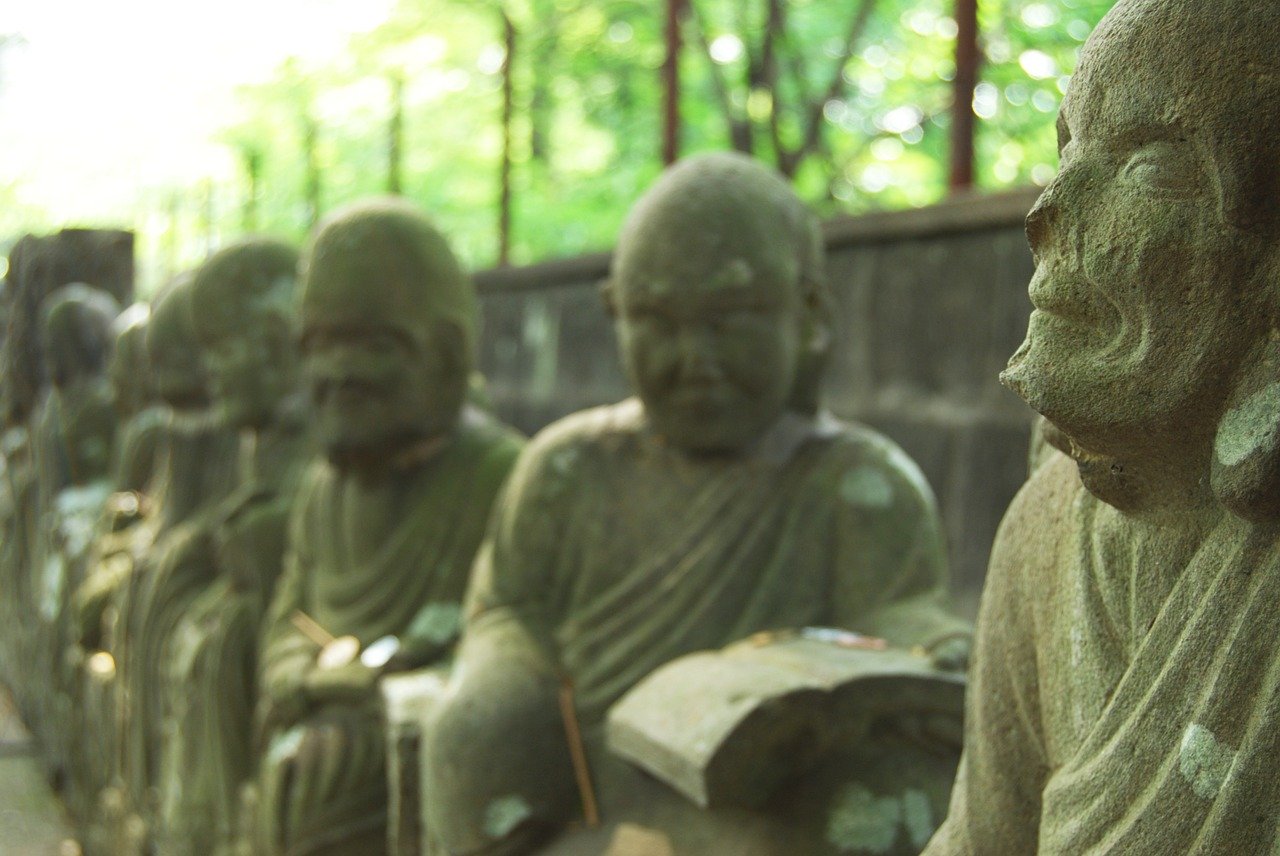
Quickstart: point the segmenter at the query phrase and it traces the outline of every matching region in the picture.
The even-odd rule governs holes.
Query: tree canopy
[[[398,191],[429,210],[472,266],[525,262],[608,247],[629,205],[661,169],[665,3],[642,0],[399,0],[385,23],[351,37],[344,50],[324,61],[285,60],[270,79],[239,91],[240,119],[219,134],[240,165],[240,180],[224,187],[197,177],[157,202],[161,245],[173,267],[190,262],[223,236],[257,230],[299,240],[322,212],[367,194]],[[951,0],[686,0],[680,32],[680,152],[732,147],[751,152],[791,177],[801,195],[825,214],[924,205],[945,196],[956,30]],[[1081,44],[1113,0],[982,0],[979,43],[985,56],[972,106],[978,117],[975,183],[983,191],[1050,180],[1057,165],[1053,118]]]

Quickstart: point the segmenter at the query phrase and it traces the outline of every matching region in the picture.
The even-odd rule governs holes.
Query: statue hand
[[[355,703],[364,701],[374,692],[377,681],[383,670],[367,667],[359,659],[345,665],[333,668],[314,668],[307,675],[304,682],[305,692],[310,699],[317,702]]]
[[[972,643],[972,637],[967,633],[950,635],[928,647],[929,655],[934,667],[949,671],[966,671],[969,665]]]
[[[258,711],[259,723],[259,730],[264,736],[277,730],[286,728],[301,720],[307,713],[310,707],[310,702],[301,680],[285,686],[278,685],[270,687],[263,695]]]

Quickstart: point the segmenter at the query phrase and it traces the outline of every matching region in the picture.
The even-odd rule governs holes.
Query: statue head
[[[460,266],[444,237],[417,208],[402,200],[389,198],[361,202],[334,213],[318,228],[305,252],[301,268],[300,313],[303,371],[310,390],[319,440],[336,463],[375,463],[389,460],[420,442],[451,433],[466,396],[473,357],[477,310],[473,285]]]
[[[139,302],[131,305],[117,316],[111,330],[115,343],[107,370],[117,410],[122,418],[127,418],[145,408],[153,400],[153,386],[151,381],[149,360],[146,351],[146,332],[151,312],[149,304]]]
[[[49,295],[42,304],[42,324],[43,342],[51,381],[56,388],[64,388],[82,378],[104,375],[113,345],[112,323],[119,313],[118,303],[106,292],[81,282],[61,287]]]
[[[192,275],[182,274],[162,289],[154,299],[145,337],[147,353],[156,393],[173,409],[192,411],[206,407],[209,402],[209,381],[202,352],[196,339],[191,307]]]
[[[1280,212],[1280,53],[1280,5],[1242,0],[1120,0],[1090,37],[1065,97],[1058,123],[1061,168],[1028,217],[1028,233],[1037,266],[1029,291],[1034,307],[1026,338],[1002,378],[1068,437],[1090,490],[1123,504],[1131,463],[1154,484],[1176,471],[1190,484],[1205,484],[1215,444],[1232,448],[1227,456],[1238,465],[1267,444],[1280,445]],[[1228,416],[1263,388],[1270,389],[1268,414],[1255,413],[1232,428]],[[1235,490],[1222,484],[1218,499]]]
[[[631,210],[618,241],[606,296],[614,315],[624,366],[655,433],[673,446],[697,453],[736,453],[750,447],[788,410],[806,413],[816,411],[818,386],[830,338],[829,300],[824,273],[824,250],[818,223],[782,177],[757,162],[737,154],[719,153],[691,157],[668,170]]]
[[[293,397],[297,383],[294,305],[299,252],[284,242],[262,238],[248,238],[213,253],[196,271],[191,288],[191,306],[195,333],[204,352],[214,399],[225,423],[232,427],[260,429],[272,423],[280,407]]]

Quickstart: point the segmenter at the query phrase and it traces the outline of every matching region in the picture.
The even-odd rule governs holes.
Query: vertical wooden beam
[[[681,25],[688,0],[667,0],[666,9],[665,40],[666,54],[662,68],[664,103],[662,142],[663,164],[670,165],[679,158],[680,129],[680,111],[679,107],[680,93],[679,60],[682,46]]]
[[[514,104],[514,57],[517,46],[517,33],[510,16],[504,11],[502,15],[504,34],[504,56],[501,69],[502,89],[502,148],[500,174],[499,231],[498,265],[503,266],[508,265],[510,261],[512,219],[512,159]]]
[[[949,187],[954,192],[972,187],[974,179],[976,118],[973,108],[973,98],[978,80],[981,58],[978,41],[978,0],[955,0],[955,13],[957,32],[955,55],[955,75],[953,85],[953,106],[951,128]]]
[[[404,120],[404,92],[405,82],[403,72],[398,70],[390,73],[388,80],[390,90],[391,110],[388,122],[387,137],[388,168],[387,177],[387,192],[394,195],[402,194],[402,175]]]
[[[247,233],[253,233],[259,229],[258,208],[263,161],[262,152],[253,145],[246,145],[241,150],[241,155],[246,181],[246,190],[242,212],[242,230]]]
[[[322,179],[318,148],[319,140],[319,129],[318,122],[309,110],[301,116],[305,171],[305,180],[304,195],[308,230],[318,222],[321,212]]]

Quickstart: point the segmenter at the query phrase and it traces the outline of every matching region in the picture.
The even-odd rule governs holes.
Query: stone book
[[[937,668],[923,652],[893,649],[856,634],[812,628],[784,634],[761,634],[718,651],[703,651],[679,658],[654,671],[613,706],[608,715],[606,737],[611,753],[644,769],[701,807],[760,806],[783,784],[817,765],[828,753],[859,743],[887,724],[905,721],[948,720],[957,725],[963,716],[964,676]]]

